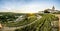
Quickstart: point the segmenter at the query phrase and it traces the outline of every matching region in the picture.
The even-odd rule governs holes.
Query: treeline
[[[21,15],[24,15],[20,13],[16,13],[8,12],[0,12],[0,23],[5,23],[9,21],[14,21],[16,19]]]

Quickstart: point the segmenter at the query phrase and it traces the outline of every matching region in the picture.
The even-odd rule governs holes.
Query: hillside
[[[58,25],[57,24],[59,23],[57,22],[60,19],[56,16],[54,15],[46,13],[46,14],[18,14],[18,13],[16,14],[16,13],[1,13],[0,15],[2,15],[2,16],[0,16],[0,23],[3,24],[4,27],[3,27],[3,31],[54,31],[55,30],[55,31],[58,31]],[[16,21],[17,18],[19,18],[19,19],[24,18],[24,19],[22,19],[21,21],[20,20]],[[22,17],[21,18],[18,17],[22,15]],[[17,18],[15,16],[18,16]],[[7,20],[9,18],[10,20]],[[13,18],[11,19],[11,18]],[[7,17],[7,18],[6,17]],[[13,19],[13,20],[12,19]],[[56,22],[55,22],[56,21]],[[54,25],[55,24],[55,25]]]

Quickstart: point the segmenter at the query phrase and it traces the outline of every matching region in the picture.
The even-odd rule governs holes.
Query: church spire
[[[53,12],[55,9],[54,5],[52,8]]]

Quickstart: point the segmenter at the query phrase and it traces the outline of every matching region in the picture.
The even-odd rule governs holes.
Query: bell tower
[[[52,11],[56,10],[55,9],[54,5],[52,8]]]

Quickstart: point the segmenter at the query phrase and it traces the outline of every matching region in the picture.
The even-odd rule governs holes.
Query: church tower
[[[56,10],[55,9],[54,5],[52,8],[52,11]]]

